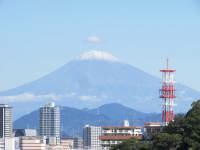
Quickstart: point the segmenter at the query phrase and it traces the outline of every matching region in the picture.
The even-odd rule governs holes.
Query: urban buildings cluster
[[[143,127],[141,126],[130,126],[128,120],[124,120],[124,125],[122,126],[103,126],[101,127],[86,125],[83,130],[83,149],[92,150],[108,150],[112,147],[118,144],[122,143],[122,141],[134,138],[137,139],[141,140],[145,138],[147,139],[150,138],[161,130],[162,126],[162,123],[156,122],[147,122]]]
[[[127,139],[134,138],[138,139],[149,138],[154,134],[160,131],[162,125],[161,123],[153,122],[145,123],[145,127],[134,126],[130,126],[128,120],[124,120],[124,126],[101,126],[85,125],[83,128],[83,137],[71,138],[64,139],[61,137],[60,120],[60,108],[53,103],[49,103],[39,109],[39,129],[13,129],[12,118],[12,108],[7,105],[3,104],[0,105],[0,150],[70,150],[77,149],[84,150],[82,149],[89,150],[109,150],[113,146],[118,144]]]
[[[65,150],[72,149],[74,146],[74,141],[76,141],[77,140],[69,139],[61,139],[60,132],[60,110],[54,103],[50,103],[39,109],[39,129],[13,129],[12,116],[12,108],[5,104],[1,104],[0,107],[0,150]]]

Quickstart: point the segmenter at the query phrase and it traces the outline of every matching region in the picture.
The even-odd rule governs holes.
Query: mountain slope
[[[111,119],[116,121],[123,120],[127,119],[131,121],[134,121],[133,124],[138,124],[140,125],[144,123],[144,121],[160,121],[160,114],[152,113],[144,113],[133,109],[122,105],[117,103],[109,103],[111,104],[106,104],[99,107],[95,109],[91,109],[87,111],[90,113],[95,114],[99,114],[104,115],[110,118]]]
[[[161,108],[161,100],[159,100],[158,90],[161,83],[160,79],[150,75],[139,69],[127,64],[121,62],[113,56],[104,52],[90,52],[80,56],[57,70],[37,80],[27,84],[4,92],[0,92],[0,97],[1,101],[11,104],[15,109],[15,115],[18,116],[29,112],[50,101],[55,101],[59,105],[80,108],[87,107],[92,108],[109,103],[120,103],[144,112],[160,112]],[[184,112],[189,108],[192,101],[200,97],[200,93],[190,88],[176,83],[177,91],[177,98],[176,103],[179,105],[175,108],[177,112]],[[22,107],[26,109],[19,109]]]
[[[127,119],[129,120],[131,125],[142,125],[147,121],[160,121],[161,115],[159,114],[151,114],[143,113],[116,103],[111,103],[113,104],[107,104],[95,109],[81,109],[83,110],[67,107],[60,107],[61,109],[61,125],[62,135],[64,136],[68,135],[69,136],[75,136],[79,135],[79,137],[82,133],[82,128],[87,124],[104,126],[105,125],[122,125],[123,121],[123,120]],[[14,128],[38,128],[39,124],[38,115],[39,117],[39,111],[37,110],[18,119],[14,122]]]

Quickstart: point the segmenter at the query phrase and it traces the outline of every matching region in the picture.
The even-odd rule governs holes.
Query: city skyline
[[[16,2],[0,1],[0,18],[2,21],[0,25],[0,51],[2,55],[0,55],[0,69],[1,67],[0,91],[13,88],[35,80],[55,70],[71,60],[82,52],[95,49],[110,52],[124,62],[132,65],[160,78],[159,69],[163,68],[166,58],[170,58],[170,65],[177,70],[176,80],[193,88],[200,91],[200,86],[197,81],[200,74],[195,67],[199,63],[200,45],[198,41],[200,18],[199,2],[195,0],[189,1],[175,1],[161,2],[154,0],[150,2],[146,0],[138,2],[134,1],[119,2],[109,1],[94,2],[86,1],[77,3],[70,1],[49,2],[45,1],[27,1],[21,0]]]

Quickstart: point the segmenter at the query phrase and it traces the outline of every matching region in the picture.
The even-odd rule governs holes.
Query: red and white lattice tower
[[[166,69],[160,70],[161,73],[162,71],[162,88],[160,90],[161,93],[160,98],[162,98],[163,102],[162,103],[162,122],[164,126],[168,125],[169,123],[169,122],[173,121],[174,117],[174,113],[173,109],[174,103],[174,99],[176,98],[175,94],[174,77],[174,73],[177,71],[173,69],[169,69],[168,63],[169,65],[168,58],[167,61],[167,65]]]

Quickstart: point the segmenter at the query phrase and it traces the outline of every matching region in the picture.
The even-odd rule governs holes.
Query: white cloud
[[[91,95],[81,95],[83,96],[79,96],[79,99],[83,101],[98,101],[98,100],[97,96]]]
[[[96,36],[90,36],[87,38],[87,42],[90,43],[95,44],[102,43],[102,39],[100,37]]]
[[[22,102],[39,101],[50,101],[48,100],[54,101],[73,98],[78,99],[80,99],[82,101],[97,101],[99,100],[97,96],[91,95],[78,95],[77,93],[71,92],[73,93],[57,94],[51,93],[42,95],[38,95],[30,93],[25,93],[17,95],[9,96],[0,96],[0,103],[18,102]]]
[[[17,102],[15,101],[19,102],[22,101],[20,102],[27,101],[25,102],[29,101],[44,100],[57,100],[61,97],[59,95],[53,94],[39,95],[35,95],[31,93],[25,93],[21,94],[12,96],[0,96],[0,102],[5,102],[3,103],[7,102],[5,103],[10,102]]]

